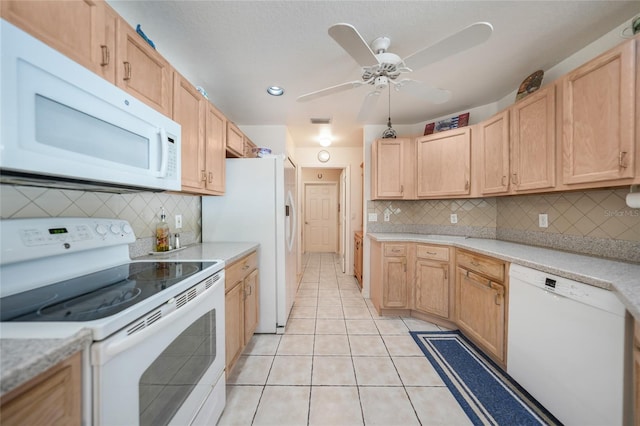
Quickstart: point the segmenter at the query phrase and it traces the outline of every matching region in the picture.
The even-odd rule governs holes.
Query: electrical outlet
[[[384,215],[384,221],[387,222],[390,220],[390,214],[389,212],[385,212]]]
[[[453,225],[454,224],[458,223],[458,219],[457,214],[451,214],[450,217],[450,221]]]
[[[548,215],[546,214],[539,214],[539,227],[542,228],[547,228],[548,226]]]
[[[182,228],[182,215],[178,214],[179,215],[175,215],[175,229],[179,229]]]
[[[368,221],[371,222],[377,222],[378,218],[377,217],[377,213],[369,213],[368,216]]]

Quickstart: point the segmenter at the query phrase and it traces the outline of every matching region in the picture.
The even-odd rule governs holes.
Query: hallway
[[[409,330],[422,331],[439,329],[436,325],[412,318],[379,317],[370,301],[362,297],[354,277],[341,274],[337,254],[313,253],[303,257],[304,273],[284,335],[255,335],[227,379],[227,404],[219,425],[351,425],[471,424],[465,414],[409,334]]]

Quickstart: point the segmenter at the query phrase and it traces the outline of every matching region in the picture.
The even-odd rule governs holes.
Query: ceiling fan
[[[407,86],[407,93],[422,99],[426,99],[433,103],[443,103],[449,100],[452,94],[448,90],[431,87],[419,81],[400,77],[403,75],[480,44],[489,38],[493,30],[492,24],[485,22],[477,22],[446,38],[432,45],[422,49],[402,59],[397,55],[388,51],[391,41],[388,37],[377,37],[369,46],[354,26],[344,23],[335,24],[329,28],[328,33],[362,68],[362,74],[361,79],[341,84],[305,94],[297,98],[300,103],[366,85],[372,85],[375,89],[365,97],[358,119],[365,118],[378,100],[380,92],[391,85],[398,91]]]

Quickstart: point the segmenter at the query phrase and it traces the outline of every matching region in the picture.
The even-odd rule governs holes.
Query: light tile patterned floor
[[[284,335],[255,335],[227,379],[227,404],[219,425],[319,425],[323,426],[354,425],[467,425],[471,423],[409,334],[409,330],[419,331],[438,330],[436,325],[411,318],[379,317],[370,301],[361,297],[355,278],[340,273],[338,257],[332,254],[311,254],[304,257],[304,273]]]

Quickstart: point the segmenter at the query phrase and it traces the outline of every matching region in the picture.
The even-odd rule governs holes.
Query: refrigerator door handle
[[[287,244],[289,252],[293,251],[297,222],[297,217],[295,207],[295,202],[291,191],[287,192],[286,202],[287,210],[290,210],[286,213],[290,213],[290,221],[289,226],[286,230],[288,234],[287,237]]]

